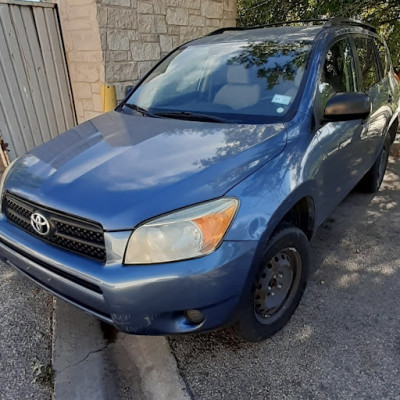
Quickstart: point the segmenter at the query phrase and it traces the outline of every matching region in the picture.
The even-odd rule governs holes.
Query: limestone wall
[[[234,26],[236,15],[236,0],[140,0],[98,0],[98,15],[101,38],[106,61],[105,76],[107,83],[116,84],[118,100],[122,100],[125,86],[134,84],[141,77],[163,56],[182,43],[205,34],[222,26]]]
[[[102,83],[115,84],[119,101],[123,98],[125,87],[134,84],[163,56],[179,45],[187,41],[204,35],[215,29],[226,26],[234,26],[236,22],[236,0],[58,0],[62,27],[76,108],[79,123],[101,113],[100,87]]]

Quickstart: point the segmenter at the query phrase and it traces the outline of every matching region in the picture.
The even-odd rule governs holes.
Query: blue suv
[[[249,341],[258,341],[270,336],[283,327],[299,304],[306,284],[309,265],[309,241],[318,227],[347,194],[357,185],[370,192],[378,191],[385,172],[390,146],[396,136],[399,120],[399,86],[386,45],[372,26],[355,21],[334,19],[310,24],[274,25],[251,29],[227,28],[182,45],[157,64],[115,110],[82,124],[15,160],[2,177],[1,189],[0,248],[1,259],[56,295],[125,332],[139,334],[177,334],[205,331],[230,324],[239,337]]]

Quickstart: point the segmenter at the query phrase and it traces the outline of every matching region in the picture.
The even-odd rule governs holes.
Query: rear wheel
[[[390,149],[390,146],[387,139],[377,159],[374,164],[364,177],[363,177],[361,182],[360,182],[362,190],[369,193],[374,193],[379,190],[383,180],[387,166]]]
[[[253,283],[250,291],[245,298],[245,303],[239,320],[232,326],[236,335],[245,340],[255,342],[260,341],[271,336],[283,327],[289,320],[299,303],[305,288],[307,277],[309,261],[309,249],[307,236],[299,229],[286,223],[280,226],[272,237],[267,246],[261,265],[252,277]]]

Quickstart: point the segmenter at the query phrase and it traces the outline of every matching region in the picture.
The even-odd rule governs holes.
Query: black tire
[[[309,242],[304,232],[290,224],[285,223],[280,225],[271,238],[265,251],[261,264],[253,273],[251,277],[252,283],[251,287],[244,296],[244,302],[240,316],[237,322],[232,325],[234,333],[241,339],[252,342],[259,342],[273,335],[283,327],[289,320],[300,302],[306,285],[309,266]]]
[[[382,183],[385,173],[388,161],[390,150],[390,145],[388,140],[386,140],[384,145],[375,162],[371,168],[362,179],[360,183],[360,187],[362,191],[369,193],[374,193],[378,191]]]

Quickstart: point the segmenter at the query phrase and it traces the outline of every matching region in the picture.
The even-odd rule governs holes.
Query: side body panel
[[[314,206],[314,229],[320,225],[353,188],[373,164],[382,147],[386,130],[393,116],[383,98],[388,95],[383,81],[376,85],[378,93],[370,93],[374,103],[370,118],[364,121],[360,120],[330,123],[324,125],[314,133],[311,128],[314,122],[313,106],[316,96],[316,89],[326,51],[330,43],[339,35],[331,32],[323,32],[317,42],[302,99],[297,116],[287,124],[288,140],[285,150],[255,173],[229,191],[228,195],[238,196],[242,201],[241,207],[227,238],[231,240],[260,240],[259,247],[263,247],[277,225],[292,207],[303,198],[311,198]],[[345,36],[354,30],[342,29]]]
[[[229,191],[227,195],[236,196],[241,199],[241,205],[234,222],[227,236],[227,240],[259,240],[263,238],[267,239],[286,212],[302,198],[308,196],[314,199],[316,211],[325,216],[328,212],[326,205],[319,200],[324,198],[329,187],[324,182],[320,167],[323,157],[318,136],[311,133],[309,129],[311,119],[303,116],[298,121],[297,125],[290,127],[288,135],[288,142],[285,150],[267,164]]]
[[[393,115],[393,110],[389,102],[390,96],[390,90],[389,77],[383,75],[383,71],[379,70],[377,50],[374,43],[374,39],[377,35],[364,35],[356,34],[351,36],[355,57],[357,61],[358,73],[358,90],[365,93],[369,96],[371,103],[371,115],[364,121],[359,144],[359,150],[361,165],[365,173],[376,159],[382,147],[384,139],[390,126],[390,122]],[[361,39],[370,42],[372,53],[369,58],[375,67],[378,75],[376,83],[371,87],[366,87],[363,78],[362,70],[360,64],[360,58],[357,50],[360,46],[360,42],[356,41]],[[365,48],[361,50],[368,51]]]

